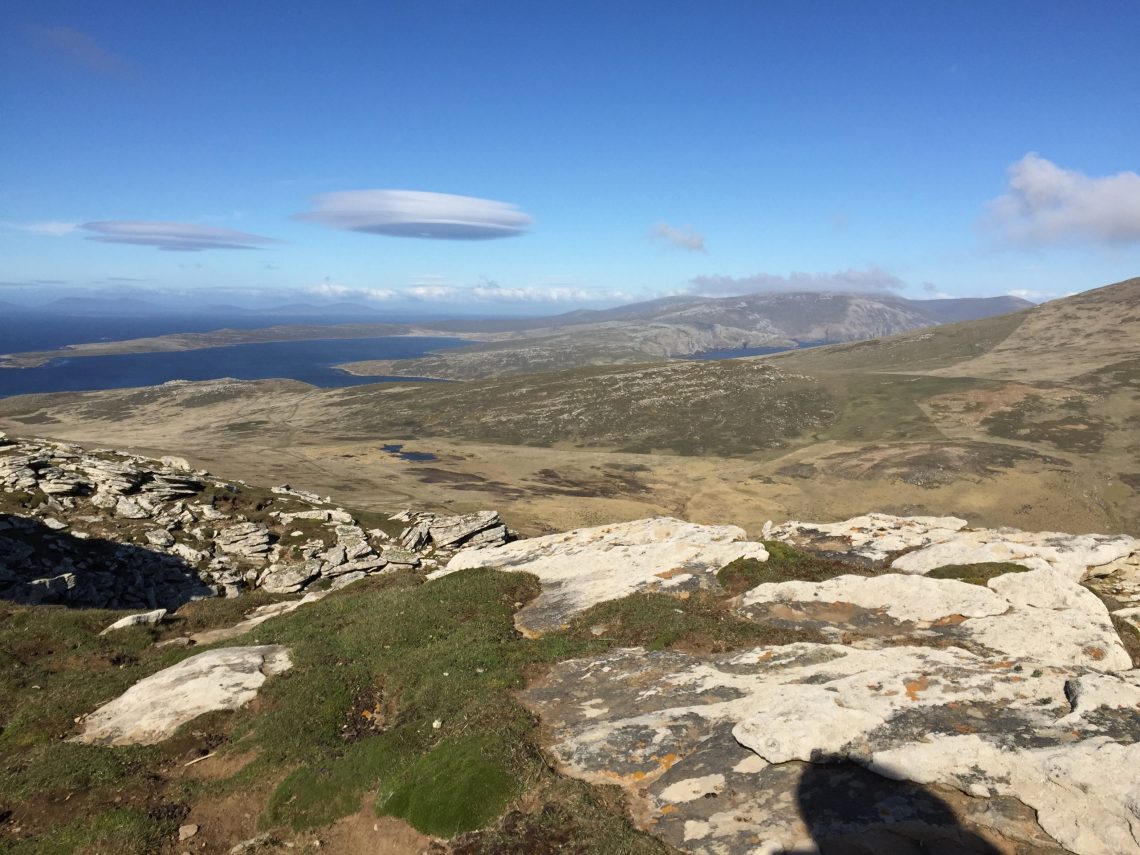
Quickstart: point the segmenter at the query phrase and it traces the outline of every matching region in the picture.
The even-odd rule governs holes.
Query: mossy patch
[[[388,783],[382,785],[377,805],[379,813],[403,818],[425,833],[448,837],[484,826],[499,816],[511,800],[520,793],[523,784],[499,759],[494,740],[479,736],[463,736],[442,743],[407,766]]]
[[[812,632],[777,628],[745,619],[731,610],[724,598],[705,592],[694,593],[684,599],[657,592],[631,594],[620,599],[595,605],[575,618],[564,635],[583,640],[593,639],[615,647],[641,646],[651,650],[675,648],[696,652],[723,652],[740,647],[822,640]]]
[[[1030,568],[1018,564],[1007,562],[981,562],[983,563],[960,565],[946,565],[932,570],[925,575],[929,578],[940,579],[950,579],[985,586],[990,579],[1009,573],[1027,572]]]
[[[797,549],[781,541],[762,541],[769,554],[768,560],[763,562],[753,559],[737,559],[719,570],[716,579],[726,591],[733,595],[740,594],[761,584],[794,581],[821,582],[845,574],[868,575],[867,569],[834,559]]]

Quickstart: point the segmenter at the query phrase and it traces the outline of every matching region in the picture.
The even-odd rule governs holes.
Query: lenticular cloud
[[[296,219],[321,224],[333,228],[390,236],[461,240],[495,239],[523,234],[534,220],[512,204],[474,197],[409,190],[359,190],[328,193],[317,197],[314,211],[296,215]]]
[[[100,242],[153,246],[166,251],[198,251],[212,249],[254,249],[263,244],[276,243],[273,239],[235,230],[191,224],[151,221],[99,221],[82,224],[81,229],[97,233],[87,239]]]

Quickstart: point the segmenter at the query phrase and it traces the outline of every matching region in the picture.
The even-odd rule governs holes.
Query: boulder
[[[151,745],[170,737],[178,727],[207,712],[238,709],[253,699],[267,677],[282,673],[292,667],[287,649],[280,645],[257,646],[212,650],[193,656],[138,682],[118,698],[101,707],[83,720],[82,731],[73,741],[90,744],[117,746],[137,744]]]
[[[99,635],[105,635],[113,631],[140,625],[154,625],[160,623],[167,613],[167,609],[158,609],[148,612],[130,615],[120,619],[105,628]]]

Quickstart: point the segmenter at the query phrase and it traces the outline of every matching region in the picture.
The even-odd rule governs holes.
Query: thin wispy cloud
[[[24,223],[5,221],[0,224],[5,228],[42,236],[61,236],[69,234],[79,228],[79,223],[60,221],[45,221]]]
[[[692,252],[707,253],[704,236],[696,231],[690,226],[677,228],[662,222],[655,225],[651,232],[651,236],[663,245]]]
[[[126,244],[155,247],[164,251],[192,252],[215,249],[255,249],[278,242],[274,239],[235,230],[191,224],[153,221],[99,221],[82,224],[81,229],[96,233],[86,239],[105,243]]]
[[[1126,171],[1103,177],[1091,177],[1079,171],[1063,168],[1031,151],[1010,167],[1007,192],[988,203],[980,224],[987,234],[1009,244],[1023,246],[1043,246],[1078,243],[1090,243],[1119,246],[1140,242],[1140,174]]]
[[[134,67],[124,59],[101,45],[89,34],[73,28],[62,26],[51,27],[37,24],[28,24],[25,29],[30,42],[43,52],[55,58],[101,74],[123,77],[134,75]]]
[[[710,296],[735,296],[757,293],[820,292],[887,292],[901,290],[906,284],[897,277],[875,266],[863,270],[848,270],[831,273],[816,273],[794,272],[786,276],[777,274],[763,273],[742,277],[715,275],[700,276],[690,280],[688,293]]]
[[[333,228],[379,235],[454,240],[479,240],[516,236],[525,233],[533,221],[529,215],[509,203],[474,197],[419,191],[378,189],[334,192],[320,195],[316,199],[313,211],[295,215],[295,219],[316,223]]]

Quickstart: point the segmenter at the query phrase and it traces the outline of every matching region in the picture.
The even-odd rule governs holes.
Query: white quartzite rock
[[[99,635],[105,635],[110,632],[128,627],[140,625],[154,625],[160,623],[167,613],[167,609],[158,609],[149,612],[131,615],[124,617],[105,628]]]
[[[1075,535],[1053,532],[1026,532],[1015,529],[989,529],[967,530],[967,521],[951,517],[904,517],[873,513],[836,523],[806,523],[794,521],[769,529],[771,537],[808,547],[848,553],[875,563],[881,563],[902,550],[911,550],[893,560],[890,567],[901,572],[923,574],[940,566],[992,562],[1018,563],[1031,569],[1053,569],[1079,582],[1098,567],[1111,564],[1140,550],[1140,541],[1125,535]]]
[[[571,616],[595,604],[643,590],[684,591],[706,584],[710,575],[737,558],[768,559],[762,544],[744,541],[745,531],[735,526],[705,526],[663,517],[591,528],[518,541],[503,546],[462,551],[454,556],[443,570],[428,574],[430,580],[467,568],[488,567],[533,573],[541,580],[542,594],[516,614],[516,623],[526,631],[539,633],[563,626]]]
[[[213,650],[198,654],[138,682],[118,698],[101,707],[84,720],[82,733],[74,739],[79,742],[108,745],[153,744],[170,737],[179,726],[207,712],[236,709],[251,701],[267,677],[282,673],[292,666],[286,648],[280,645],[259,646]]]

